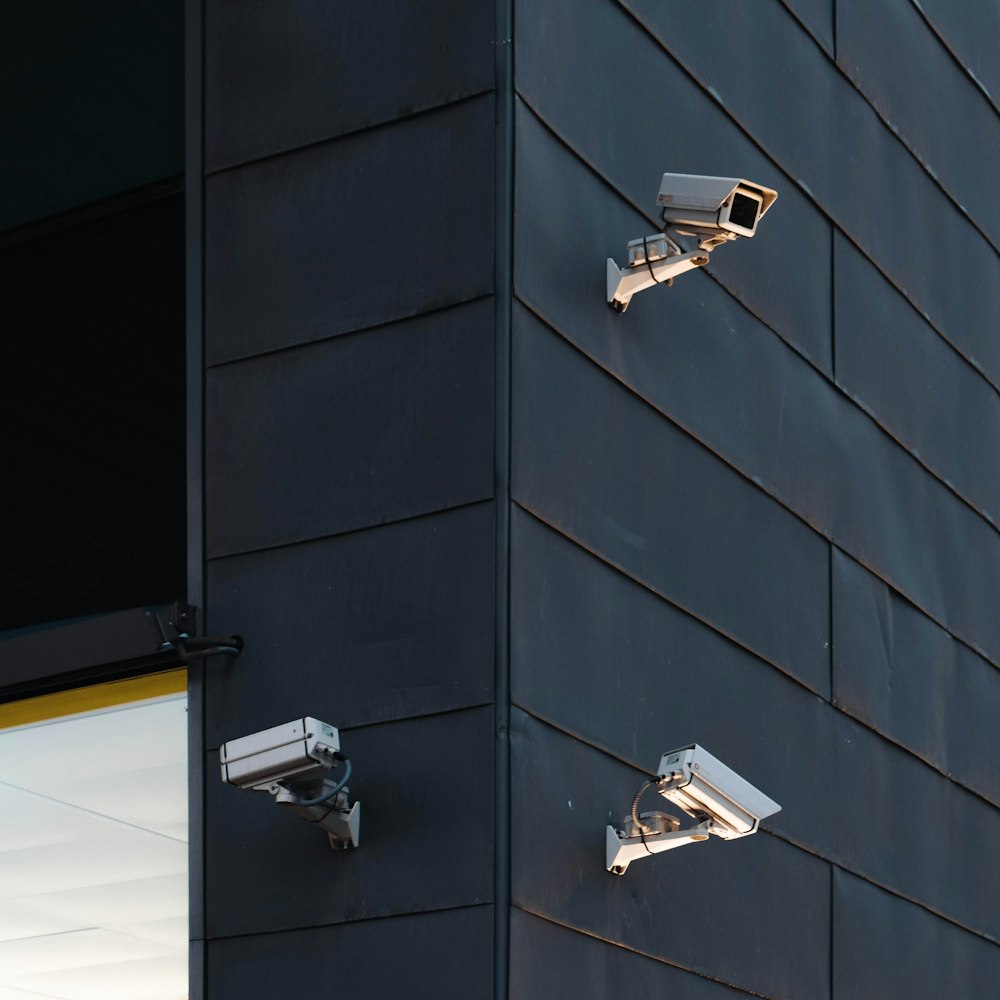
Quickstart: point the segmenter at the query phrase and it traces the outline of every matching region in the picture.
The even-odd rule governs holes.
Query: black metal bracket
[[[243,638],[237,635],[221,637],[197,636],[197,607],[184,601],[174,601],[168,614],[147,611],[147,616],[154,630],[161,652],[173,652],[184,664],[194,660],[216,655],[237,656],[244,647]]]

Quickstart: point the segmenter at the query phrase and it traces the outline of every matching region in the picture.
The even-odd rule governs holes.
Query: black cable
[[[185,663],[215,655],[239,655],[243,648],[244,644],[241,636],[221,637],[204,637],[194,637],[178,638],[167,644],[167,648],[171,648],[178,653],[179,659]]]
[[[651,263],[648,248],[648,237],[643,237],[644,257],[648,270],[655,283],[662,283],[656,276]]]
[[[241,637],[237,636],[220,637],[204,636],[193,636],[184,638],[180,638],[176,641],[183,643],[186,648],[193,648],[224,646],[232,646],[241,650],[243,646],[243,641]]]
[[[652,830],[648,830],[638,817],[638,805],[641,798],[648,788],[652,786],[664,783],[667,779],[659,775],[658,777],[647,780],[639,789],[633,799],[631,809],[631,817],[634,827],[639,833],[645,847],[645,834],[648,832],[652,833]]]

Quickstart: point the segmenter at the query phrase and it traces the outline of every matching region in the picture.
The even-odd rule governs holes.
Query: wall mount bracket
[[[612,258],[607,258],[607,301],[617,312],[624,313],[634,295],[657,284],[671,284],[674,278],[689,271],[706,265],[709,260],[708,251],[700,249],[683,254],[677,244],[664,233],[658,233],[650,236],[630,241],[627,245],[628,267],[620,268]]]

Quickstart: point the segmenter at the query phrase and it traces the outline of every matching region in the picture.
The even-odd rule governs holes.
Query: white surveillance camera
[[[662,756],[657,774],[662,781],[657,784],[657,792],[699,822],[709,821],[708,832],[724,839],[733,839],[755,833],[761,819],[780,811],[780,806],[696,743]]]
[[[223,781],[244,788],[268,791],[273,783],[295,778],[301,779],[326,770],[333,765],[340,750],[339,734],[337,728],[310,717],[301,719],[225,743],[219,751]]]
[[[760,820],[781,810],[779,805],[696,743],[662,755],[657,777],[643,784],[633,800],[631,815],[625,819],[623,832],[610,826],[606,827],[606,869],[615,874],[624,874],[630,863],[640,858],[688,844],[707,840],[710,834],[729,841],[757,832]],[[677,818],[658,812],[638,814],[637,810],[640,797],[650,787],[654,787],[659,794],[677,806],[697,822],[694,826],[680,831]]]
[[[319,825],[327,832],[331,846],[336,848],[357,847],[359,841],[360,803],[349,804],[349,791],[347,784],[351,774],[351,762],[341,754],[339,734],[337,728],[312,717],[303,718],[228,742],[220,748],[222,780],[239,788],[270,792],[279,804],[290,806],[303,817]],[[327,777],[328,771],[339,766],[344,769],[339,781],[333,781]]]
[[[742,237],[754,237],[759,222],[777,198],[777,191],[743,179],[666,173],[662,177],[657,199],[664,227],[663,233],[630,241],[627,245],[628,266],[620,269],[612,258],[607,260],[606,277],[607,302],[617,311],[624,312],[634,294],[656,284],[672,284],[673,278],[708,263],[708,254],[721,244]],[[697,249],[686,251],[676,239],[690,237],[697,241]]]
[[[742,179],[666,173],[662,177],[657,203],[661,208],[661,217],[666,227],[693,235],[725,241],[741,237],[754,237],[758,223],[777,198],[776,191]]]

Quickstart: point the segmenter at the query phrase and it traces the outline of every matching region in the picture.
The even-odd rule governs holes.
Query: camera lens
[[[734,196],[729,218],[731,224],[750,230],[754,229],[757,218],[759,203],[754,199],[737,192]]]

